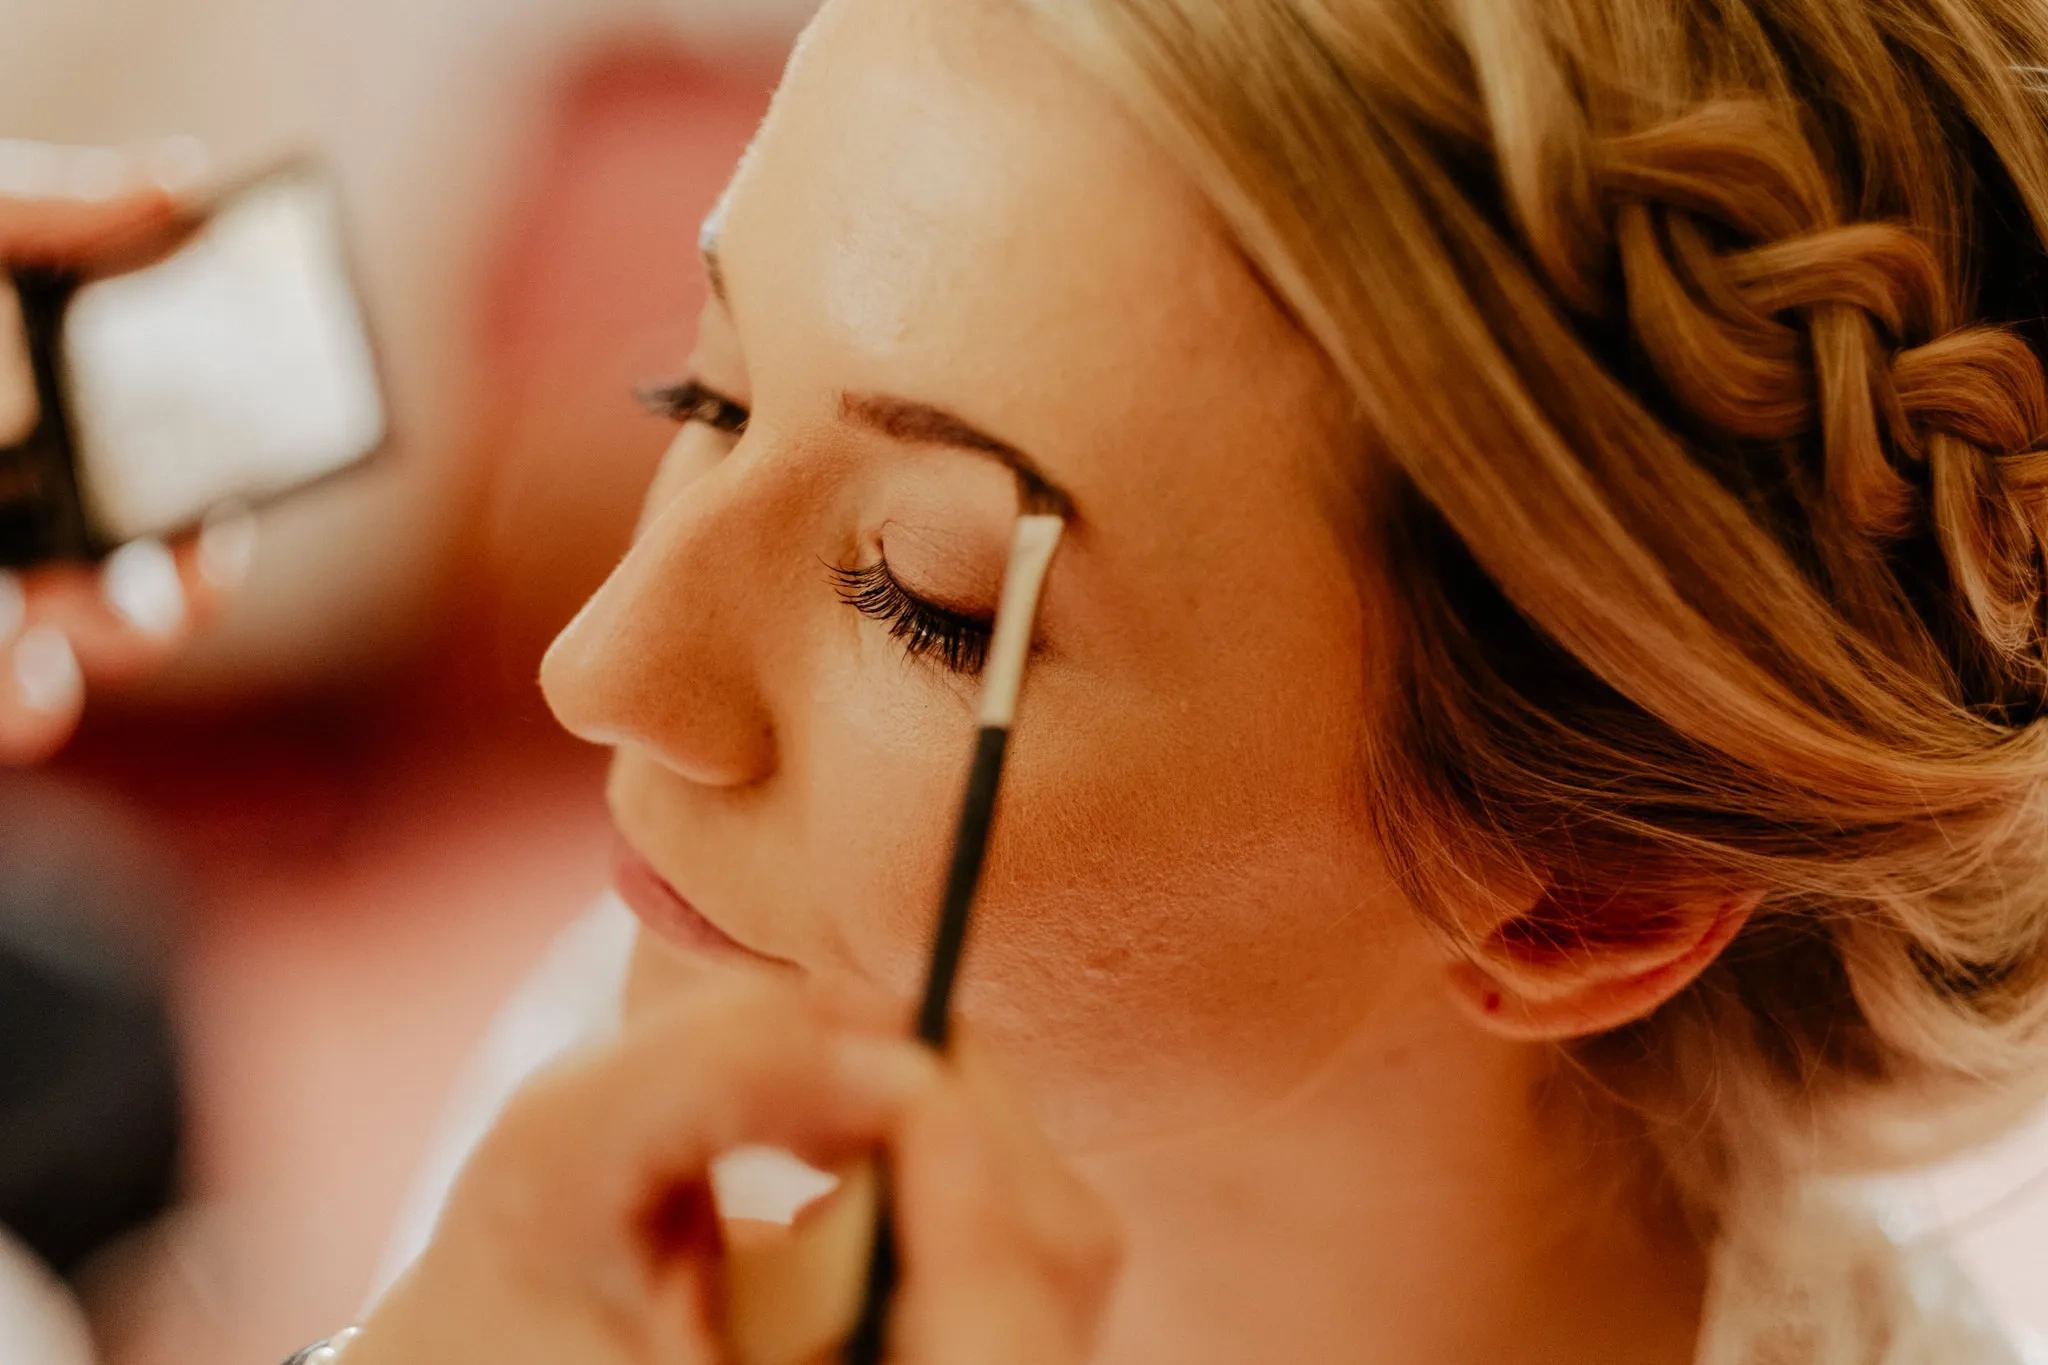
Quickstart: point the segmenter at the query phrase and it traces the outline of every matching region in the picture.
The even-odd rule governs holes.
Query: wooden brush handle
[[[860,1315],[879,1210],[880,1178],[872,1158],[840,1170],[841,1185],[816,1210],[801,1217],[787,1233],[758,1243],[738,1242],[728,1248],[725,1270],[725,1342],[732,1365],[823,1365],[834,1360]]]

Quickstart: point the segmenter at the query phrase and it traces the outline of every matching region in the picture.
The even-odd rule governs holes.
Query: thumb
[[[938,1089],[908,1112],[898,1135],[896,1203],[905,1273],[902,1299],[891,1319],[892,1359],[906,1365],[944,1365],[966,1359],[989,1365],[1081,1365],[1089,1356],[1120,1258],[1114,1221],[1091,1197],[1079,1197],[1079,1183],[1047,1161],[1021,1159],[1019,1144],[1004,1135],[1001,1117],[965,1085]]]
[[[44,266],[74,265],[115,257],[123,264],[140,264],[174,245],[188,224],[175,197],[161,189],[146,189],[99,202],[68,198],[21,198],[0,196],[0,259],[11,265]]]

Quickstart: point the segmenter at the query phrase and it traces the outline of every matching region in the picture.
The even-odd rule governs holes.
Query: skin
[[[203,570],[198,537],[187,537],[170,547],[184,608],[170,628],[143,629],[127,619],[106,599],[97,567],[74,564],[42,565],[0,581],[0,764],[25,766],[51,757],[68,741],[81,719],[88,691],[140,679],[175,655],[180,644],[218,612],[232,583]],[[0,259],[10,266],[113,267],[144,262],[177,227],[179,204],[168,194],[153,189],[105,201],[0,198]],[[58,633],[78,664],[69,687],[33,695],[23,689],[14,666],[14,650],[30,632]]]
[[[744,436],[688,424],[661,469],[632,552],[550,652],[542,683],[564,725],[617,751],[609,795],[623,837],[719,929],[776,964],[739,1014],[688,1013],[732,989],[728,967],[643,935],[628,992],[629,1042],[542,1085],[477,1159],[428,1254],[361,1343],[369,1361],[447,1359],[452,1344],[599,1362],[711,1359],[708,1242],[650,1248],[633,1211],[701,1186],[719,1144],[779,1137],[818,1159],[886,1146],[902,1183],[910,1266],[892,1358],[1126,1362],[1689,1361],[1703,1294],[1699,1249],[1619,1183],[1632,1152],[1588,1153],[1539,1102],[1557,1041],[1638,1017],[1686,985],[1742,921],[1742,896],[1667,907],[1665,940],[1530,960],[1502,924],[1472,924],[1473,948],[1453,953],[1390,885],[1358,791],[1358,751],[1372,724],[1385,599],[1333,515],[1343,462],[1363,444],[1325,361],[1276,309],[1195,192],[1110,100],[1004,5],[968,0],[832,0],[813,28],[713,227],[718,281],[689,372],[748,411]],[[843,1039],[897,1028],[917,989],[973,725],[974,682],[917,657],[841,599],[830,573],[886,560],[909,591],[963,613],[992,609],[1018,493],[1013,473],[985,454],[889,436],[858,416],[881,397],[939,405],[1019,450],[1073,498],[1074,516],[1049,580],[959,1008],[974,1045],[961,1064],[882,1046],[897,1084],[856,1103],[814,1068]],[[586,1208],[575,1194],[625,1168],[631,1192]],[[1107,1208],[1128,1252],[1105,1306]],[[948,1190],[978,1205],[976,1217],[918,1217]],[[986,1179],[996,1152],[1029,1152],[1015,1178]],[[915,1140],[931,1112],[954,1114],[946,1143]],[[647,1133],[661,1159],[621,1153],[619,1133]],[[993,1073],[1010,1076],[1019,1099],[996,1103]]]
[[[891,1325],[890,1361],[908,1365],[1063,1365],[1088,1359],[1117,1259],[1117,1237],[1099,1199],[1068,1171],[984,1066],[941,1067],[918,1047],[863,1032],[860,1022],[783,981],[727,977],[647,1015],[627,1037],[530,1085],[511,1105],[464,1170],[429,1248],[380,1304],[345,1352],[350,1365],[396,1365],[455,1360],[707,1365],[728,1360],[717,1338],[719,1237],[711,1217],[706,1165],[715,1153],[745,1142],[779,1145],[827,1166],[878,1145],[890,1149],[903,1272]]]
[[[756,414],[744,442],[688,427],[659,475],[636,550],[554,648],[543,681],[565,725],[620,747],[610,794],[621,832],[711,920],[748,947],[908,999],[917,989],[971,734],[975,683],[913,659],[836,595],[824,567],[887,562],[920,595],[966,611],[991,612],[1018,496],[1008,471],[977,455],[892,442],[841,418],[843,392],[937,401],[1030,454],[1077,502],[1046,589],[1034,664],[1006,775],[1005,816],[990,855],[961,1009],[1004,1056],[1028,1056],[1046,1119],[1071,1146],[1118,1144],[1234,1117],[1289,1093],[1417,962],[1413,918],[1359,910],[1391,902],[1355,785],[1367,645],[1348,547],[1312,513],[1343,408],[1318,354],[1288,327],[1207,224],[1202,204],[1081,79],[1050,58],[980,69],[974,27],[866,8],[822,23],[810,40],[840,57],[802,64],[726,202],[717,246],[728,305],[710,309],[690,370]],[[1287,1009],[1249,1013],[1246,1001],[1284,986]],[[1084,115],[1035,127],[1037,102]],[[929,54],[906,71],[890,51],[904,41]],[[650,949],[644,991],[660,996],[661,959]],[[849,119],[878,131],[849,148],[840,129]]]

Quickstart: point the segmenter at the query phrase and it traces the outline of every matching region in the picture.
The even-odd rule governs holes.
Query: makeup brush
[[[918,1039],[943,1052],[949,1040],[951,997],[962,959],[974,900],[990,835],[1011,724],[1017,707],[1043,584],[1065,525],[1060,516],[1026,512],[1017,519],[993,629],[980,703],[977,741],[957,825],[950,870],[944,894],[917,1025]],[[843,1355],[845,1365],[881,1365],[888,1309],[899,1271],[884,1167],[863,1307]]]
[[[948,1042],[951,997],[964,949],[971,911],[989,838],[1009,734],[1020,695],[1042,587],[1063,530],[1063,520],[1055,515],[1027,514],[1018,518],[993,629],[979,709],[977,740],[955,836],[950,872],[944,895],[917,1026],[918,1039],[942,1051]]]
[[[888,1308],[899,1273],[885,1164],[870,1160],[842,1174],[843,1185],[812,1224],[799,1225],[784,1243],[758,1253],[734,1247],[727,1260],[727,1344],[736,1365],[806,1365],[843,1339],[843,1365],[881,1365]],[[1065,526],[1061,516],[1028,509],[1015,524],[983,675],[976,743],[960,811],[917,1024],[918,1039],[942,1052],[949,1042],[951,998],[964,953],[974,900],[991,831],[1011,725],[1016,712],[1043,585]],[[865,1283],[847,1272],[866,1262]]]

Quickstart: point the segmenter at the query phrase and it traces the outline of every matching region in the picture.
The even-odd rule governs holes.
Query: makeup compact
[[[297,164],[257,178],[180,221],[161,241],[124,244],[119,253],[67,266],[0,271],[0,565],[96,558],[137,537],[181,532],[220,506],[257,504],[357,464],[382,446],[388,425],[385,396],[347,259],[335,188],[313,164]]]

